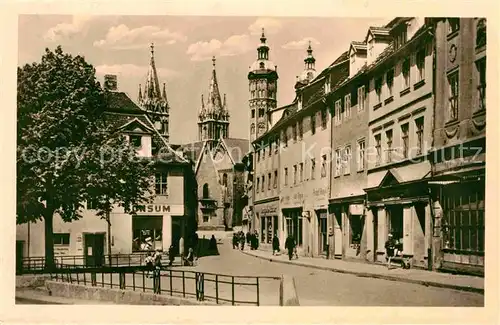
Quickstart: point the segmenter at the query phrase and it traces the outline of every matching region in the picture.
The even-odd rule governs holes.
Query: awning
[[[429,181],[428,184],[431,185],[447,185],[461,182],[458,180],[443,180],[441,181]]]

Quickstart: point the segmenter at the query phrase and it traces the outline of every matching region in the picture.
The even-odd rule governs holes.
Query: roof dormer
[[[363,42],[353,41],[350,46],[349,53],[350,66],[349,71],[349,78],[353,77],[367,62],[367,45]]]
[[[367,64],[369,65],[375,61],[375,60],[382,52],[391,42],[392,38],[390,34],[390,29],[385,27],[369,27],[365,40],[365,43],[367,47]]]

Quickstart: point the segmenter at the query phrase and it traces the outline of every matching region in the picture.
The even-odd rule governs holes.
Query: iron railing
[[[147,292],[187,298],[195,298],[199,301],[211,301],[217,304],[246,305],[254,305],[258,306],[262,304],[262,297],[261,290],[264,281],[267,287],[275,285],[277,290],[272,290],[276,298],[266,296],[265,305],[283,305],[283,281],[281,277],[265,276],[241,276],[182,270],[175,270],[163,267],[160,271],[149,270],[145,267],[131,267],[113,268],[105,267],[101,268],[74,269],[70,268],[56,270],[50,274],[52,280],[98,287]]]

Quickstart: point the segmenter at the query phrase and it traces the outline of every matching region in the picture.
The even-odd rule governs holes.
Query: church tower
[[[250,113],[250,130],[249,138],[251,142],[266,132],[269,128],[269,112],[277,107],[277,81],[278,79],[277,68],[269,58],[269,48],[266,43],[266,37],[262,28],[261,42],[257,50],[258,58],[250,67],[248,75],[250,96],[249,103]]]
[[[225,93],[222,101],[216,75],[216,60],[214,56],[212,60],[213,64],[212,75],[210,80],[208,96],[206,102],[202,94],[201,99],[201,105],[198,117],[199,139],[201,141],[210,141],[209,145],[212,146],[221,138],[229,138],[229,114],[226,101],[226,95]]]
[[[297,82],[295,86],[296,89],[300,88],[306,85],[314,79],[316,75],[315,62],[316,61],[313,55],[313,51],[311,46],[311,42],[309,40],[309,45],[307,51],[307,55],[305,59],[304,60],[304,69],[300,76],[298,76],[298,78]]]
[[[152,43],[150,47],[151,51],[150,63],[144,88],[144,90],[141,89],[141,85],[139,85],[138,103],[140,107],[146,111],[148,116],[151,120],[155,127],[168,143],[169,139],[169,106],[166,93],[166,86],[164,82],[162,91],[161,91],[154,58],[154,44]]]

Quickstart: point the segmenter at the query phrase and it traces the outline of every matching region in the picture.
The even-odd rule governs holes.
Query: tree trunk
[[[109,266],[112,267],[112,262],[111,243],[111,223],[110,218],[110,214],[109,210],[106,214],[107,228],[107,246],[108,252]]]
[[[53,233],[53,215],[54,211],[50,209],[47,209],[44,218],[45,240],[45,268],[50,270],[55,268],[54,257]]]

